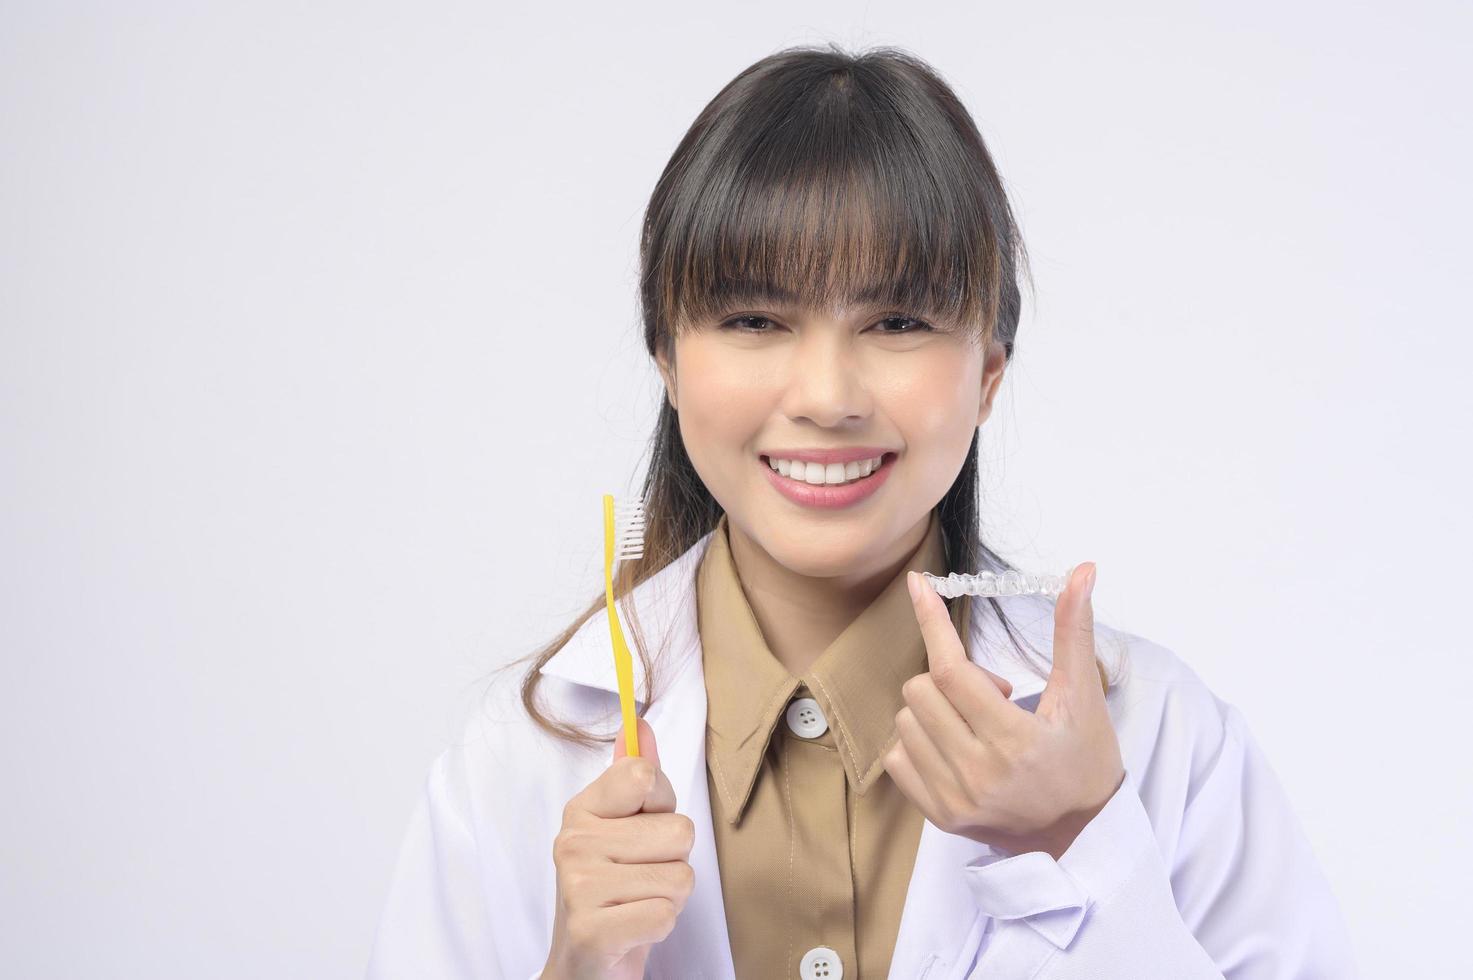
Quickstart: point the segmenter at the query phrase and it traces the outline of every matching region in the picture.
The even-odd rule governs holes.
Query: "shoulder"
[[[1214,692],[1182,654],[1143,637],[1114,629],[1130,663],[1118,690],[1107,697],[1121,743],[1122,758],[1170,876],[1171,893],[1183,920],[1219,965],[1233,963],[1247,971],[1279,975],[1354,976],[1348,937],[1335,898],[1287,792],[1240,709]],[[1252,931],[1259,936],[1257,943],[1240,938]]]
[[[613,750],[608,744],[589,748],[553,736],[532,719],[521,700],[521,685],[531,663],[517,663],[478,683],[469,707],[456,722],[457,733],[432,762],[422,788],[422,806],[428,818],[412,832],[424,838],[417,845],[425,861],[443,866],[450,862],[473,866],[486,894],[498,897],[506,923],[517,922],[527,936],[544,936],[556,886],[552,850],[566,804],[607,766]],[[544,674],[535,691],[537,703],[558,720],[602,732],[607,725],[596,724],[591,711],[579,716],[582,695],[577,686]]]
[[[515,663],[476,684],[471,708],[459,722],[458,732],[433,760],[403,842],[370,965],[371,977],[426,974],[525,976],[546,956],[555,904],[556,871],[551,852],[566,802],[581,789],[597,753],[572,747],[561,756],[560,744],[534,723],[520,703],[521,682],[531,665]]]
[[[1242,723],[1235,707],[1214,692],[1184,655],[1149,638],[1107,626],[1097,628],[1097,651],[1101,645],[1113,649],[1103,657],[1112,668],[1112,685],[1107,700],[1113,716],[1136,739],[1157,752],[1166,752],[1198,758],[1218,752],[1230,729]]]
[[[462,788],[467,817],[477,829],[517,830],[517,825],[540,828],[607,765],[612,756],[612,743],[596,743],[589,747],[555,735],[532,717],[522,698],[523,682],[532,665],[525,661],[507,665],[480,683],[470,704],[456,724],[457,733],[435,762],[431,777],[452,780]],[[531,698],[546,720],[601,735],[617,728],[618,716],[608,711],[609,700],[600,693],[546,674],[539,676]]]
[[[1121,673],[1106,699],[1120,743],[1122,760],[1148,814],[1163,854],[1175,854],[1182,843],[1189,808],[1205,802],[1204,788],[1215,785],[1210,807],[1232,806],[1232,788],[1222,781],[1236,782],[1253,744],[1242,714],[1237,707],[1217,694],[1182,654],[1146,637],[1107,627],[1102,631],[1097,628],[1097,636],[1103,632],[1107,643],[1116,644],[1122,658]]]

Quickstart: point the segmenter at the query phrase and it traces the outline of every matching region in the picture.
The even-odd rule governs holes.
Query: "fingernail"
[[[919,584],[917,574],[912,571],[907,571],[907,584],[913,602],[918,602],[920,598]]]
[[[1092,592],[1095,584],[1097,571],[1097,567],[1092,563],[1088,574],[1085,587],[1085,596],[1087,599],[1092,597]]]

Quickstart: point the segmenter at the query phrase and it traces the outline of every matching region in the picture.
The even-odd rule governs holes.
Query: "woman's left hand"
[[[929,670],[908,680],[902,689],[907,705],[895,716],[900,738],[884,758],[885,767],[897,785],[936,827],[1015,854],[1039,849],[1058,859],[1119,788],[1125,776],[1118,741],[1107,708],[1096,663],[1091,599],[1095,567],[1093,562],[1079,565],[1056,603],[1053,666],[1035,713],[1008,701],[1009,683],[970,661],[941,597],[919,573],[907,572],[915,612],[926,644]]]

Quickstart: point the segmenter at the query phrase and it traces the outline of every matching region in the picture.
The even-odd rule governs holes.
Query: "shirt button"
[[[828,729],[828,723],[817,701],[810,697],[794,699],[789,705],[786,712],[786,721],[791,731],[802,738],[809,739],[817,738]]]
[[[836,951],[828,947],[821,946],[810,949],[804,956],[800,964],[800,977],[804,980],[843,980],[843,963]]]

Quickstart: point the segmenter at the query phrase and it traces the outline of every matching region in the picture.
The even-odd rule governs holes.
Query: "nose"
[[[783,404],[785,413],[792,419],[807,419],[823,427],[837,426],[847,418],[864,418],[871,410],[869,387],[863,375],[863,366],[845,330],[839,329],[828,330],[808,330],[790,349],[791,356],[785,366],[786,382]]]

